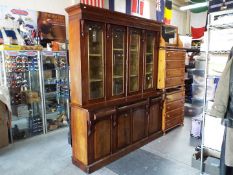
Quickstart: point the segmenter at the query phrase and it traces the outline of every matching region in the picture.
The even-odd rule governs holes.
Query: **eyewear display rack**
[[[2,49],[0,59],[1,77],[0,84],[9,88],[12,112],[11,131],[12,129],[13,140],[18,140],[40,134],[44,134],[48,132],[67,125],[67,121],[69,120],[69,70],[66,51],[52,52],[29,50],[21,50],[12,46],[15,50],[7,49]]]

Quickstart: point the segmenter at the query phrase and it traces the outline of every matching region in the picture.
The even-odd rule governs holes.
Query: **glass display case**
[[[154,33],[149,33],[149,31],[146,35],[146,44],[145,61],[145,81],[144,89],[150,89],[154,87],[153,83],[154,75],[154,56],[155,41],[155,37]]]
[[[3,74],[4,80],[1,81],[9,88],[11,104],[12,112],[12,131],[13,139],[16,140],[21,139],[35,135],[40,134],[44,132],[44,128],[43,126],[44,120],[42,112],[42,101],[40,81],[39,66],[39,53],[36,51],[1,51],[1,74]]]
[[[125,74],[124,68],[125,68],[125,45],[125,28],[116,27],[112,29],[112,69],[112,96],[116,96],[119,95],[124,94]]]
[[[69,93],[69,87],[68,70],[69,72],[68,66],[66,52],[49,52],[46,51],[42,52],[42,65],[43,63],[42,69],[43,74],[42,74],[44,97],[45,114],[46,122],[46,127],[47,131],[50,131],[67,125],[68,115]]]
[[[130,30],[130,35],[129,52],[129,92],[135,92],[139,90],[139,72],[140,54],[140,36],[141,38],[140,31],[138,30]]]
[[[0,62],[1,85],[5,85],[9,88],[12,112],[12,124],[11,122],[13,139],[16,140],[44,133],[67,125],[67,121],[69,118],[69,70],[66,52],[52,52],[30,51],[9,51],[5,50],[1,51]]]
[[[104,64],[103,45],[103,26],[98,24],[99,23],[89,23],[87,24],[88,34],[88,65],[89,85],[89,98],[90,100],[103,98],[104,96]]]

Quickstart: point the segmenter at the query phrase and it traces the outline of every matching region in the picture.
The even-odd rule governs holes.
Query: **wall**
[[[185,12],[178,10],[173,9],[172,14],[173,16],[172,17],[171,24],[178,27],[179,31],[178,32],[179,34],[184,35],[189,34],[189,28],[185,27],[190,25],[187,25],[187,14],[186,10]]]
[[[66,20],[68,23],[68,16],[66,12],[65,13],[65,8],[78,3],[81,1],[79,0],[0,0],[0,6],[7,6],[19,8],[24,9],[28,9],[32,10],[48,12],[61,14],[66,15]],[[176,5],[174,5],[173,12],[172,25],[178,26],[179,28],[179,33],[184,35],[188,33],[189,33],[189,25],[189,21],[187,18],[187,12],[184,12],[180,11]],[[147,18],[152,19],[156,19],[155,12],[155,0],[145,0],[144,17]],[[125,0],[115,0],[115,5],[116,11],[123,12],[125,12]],[[105,8],[109,9],[108,8],[108,0],[105,0]]]
[[[55,13],[59,14],[66,15],[65,8],[71,5],[71,1],[73,0],[0,0],[0,6],[7,6],[17,8],[33,10],[40,11]]]

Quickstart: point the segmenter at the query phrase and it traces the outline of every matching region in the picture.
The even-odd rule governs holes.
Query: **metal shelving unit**
[[[204,154],[205,150],[215,151],[216,152],[220,153],[221,150],[217,150],[215,147],[214,149],[209,146],[206,146],[206,135],[205,131],[207,123],[206,124],[207,116],[209,117],[209,112],[207,108],[208,101],[207,100],[207,94],[208,78],[213,77],[213,75],[209,76],[209,63],[211,59],[211,55],[215,55],[222,54],[228,57],[229,52],[230,52],[228,48],[223,50],[219,49],[220,50],[213,50],[210,46],[211,42],[213,43],[211,36],[211,32],[214,31],[218,31],[228,29],[232,29],[233,32],[233,22],[232,20],[229,24],[229,20],[227,24],[223,24],[224,20],[221,20],[221,18],[223,18],[230,14],[232,15],[231,20],[233,17],[233,10],[224,10],[226,11],[214,12],[209,14],[208,17],[207,31],[207,35],[206,42],[207,40],[206,55],[205,75],[205,88],[204,105],[203,116],[202,135],[201,154],[201,174],[205,174],[204,167]],[[221,126],[221,122],[219,122],[220,127],[218,128],[225,128]],[[220,19],[222,24],[216,20]],[[219,143],[220,145],[222,141],[220,138]],[[217,129],[213,127],[213,131]],[[232,36],[232,41],[233,39],[233,34]]]

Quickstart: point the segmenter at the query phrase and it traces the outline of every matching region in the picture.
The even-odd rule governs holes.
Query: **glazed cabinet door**
[[[128,63],[128,90],[129,94],[133,94],[138,93],[140,92],[142,88],[141,84],[142,80],[142,66],[139,65],[142,65],[143,61],[142,57],[143,57],[142,53],[143,49],[142,44],[142,31],[138,29],[129,28],[129,46],[128,50],[129,54]]]
[[[149,125],[148,130],[150,136],[152,134],[158,132],[162,130],[162,98],[155,98],[151,100],[151,102],[149,110]]]
[[[106,78],[107,78],[107,97],[110,98],[115,98],[125,96],[126,73],[126,44],[127,40],[126,29],[125,27],[108,24],[107,25],[107,39],[106,50],[108,59],[106,61],[107,67],[106,67],[108,74]]]
[[[83,93],[83,97],[84,101],[92,102],[93,101],[99,101],[104,100],[105,94],[105,78],[104,80],[105,74],[105,56],[104,54],[105,28],[104,24],[95,22],[85,21],[84,22],[84,41],[82,44],[82,58],[83,76],[82,78],[84,82],[83,88],[84,92]]]
[[[136,142],[146,137],[147,136],[148,116],[147,103],[146,101],[144,102],[140,102],[134,105],[131,110],[132,110],[132,141],[135,142]]]
[[[157,79],[157,75],[158,67],[157,69],[158,59],[158,54],[157,50],[158,46],[158,33],[156,32],[148,31],[144,34],[145,39],[144,46],[144,90],[151,90],[155,88],[156,86]]]
[[[109,111],[99,112],[93,114],[93,118],[90,123],[92,123],[89,125],[90,135],[90,154],[89,154],[91,162],[98,160],[106,156],[111,154],[112,150],[111,148],[112,130],[112,119],[115,114],[114,109],[113,111]]]

